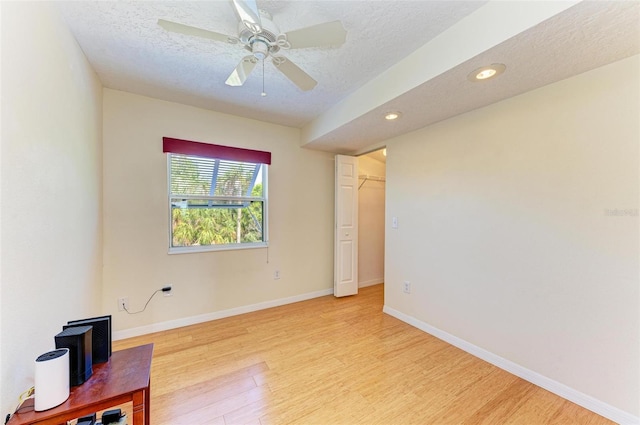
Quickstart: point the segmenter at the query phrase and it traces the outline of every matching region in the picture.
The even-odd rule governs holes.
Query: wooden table
[[[33,410],[33,400],[29,400],[30,406],[25,403],[18,412],[9,421],[8,425],[38,424],[49,425],[58,425],[65,424],[69,420],[74,419],[129,402],[133,403],[133,425],[150,425],[150,371],[153,348],[153,343],[113,352],[109,362],[93,365],[93,374],[85,383],[71,388],[69,398],[59,406],[45,411],[37,412]]]

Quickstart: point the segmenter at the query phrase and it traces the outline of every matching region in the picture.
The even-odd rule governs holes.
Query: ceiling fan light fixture
[[[469,81],[475,82],[486,81],[494,78],[500,75],[506,70],[505,64],[495,63],[488,66],[481,67],[476,69],[469,73],[467,77]]]
[[[391,111],[393,112],[387,112],[384,116],[385,120],[389,121],[393,121],[398,119],[401,115],[401,112],[395,111]]]
[[[256,38],[251,41],[251,50],[254,56],[259,60],[264,60],[269,54],[269,44],[261,39],[260,38]]]

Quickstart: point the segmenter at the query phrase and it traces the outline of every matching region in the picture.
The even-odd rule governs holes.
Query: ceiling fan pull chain
[[[262,91],[261,95],[262,97],[266,97],[267,94],[266,93],[264,87],[264,57],[262,60]]]

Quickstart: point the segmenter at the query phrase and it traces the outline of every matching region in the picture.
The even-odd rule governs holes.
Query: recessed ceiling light
[[[401,114],[400,112],[388,112],[384,117],[385,119],[390,121],[395,120],[399,118]]]
[[[467,75],[468,80],[474,82],[485,81],[496,77],[504,72],[507,67],[503,64],[495,63],[488,66],[481,67],[476,69]]]

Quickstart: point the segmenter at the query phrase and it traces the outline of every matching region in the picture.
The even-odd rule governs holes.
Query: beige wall
[[[186,319],[222,311],[330,289],[333,283],[333,158],[331,154],[303,149],[298,146],[299,130],[106,89],[104,99],[104,309],[114,315],[114,327],[119,331]],[[272,151],[272,164],[269,168],[269,249],[253,249],[168,255],[167,160],[162,151],[162,136],[255,149]],[[171,297],[156,296],[144,313],[133,316],[117,311],[117,298],[127,296],[132,310],[140,310],[153,291],[169,283],[175,288]],[[275,269],[280,270],[281,278],[275,281],[273,277]]]
[[[639,237],[639,60],[636,56],[446,121],[387,142],[387,215],[399,217],[400,228],[386,230],[385,303],[391,308],[632,415],[639,416],[640,348]],[[402,280],[412,281],[412,294],[402,294]],[[614,216],[614,210],[627,210],[628,215]]]
[[[109,90],[103,94],[98,80],[51,4],[1,2],[0,6],[2,83],[0,171],[0,408],[9,412],[21,392],[33,384],[33,359],[53,346],[53,337],[67,320],[99,314],[113,313],[116,330],[125,330],[328,290],[332,287],[333,213],[333,155],[299,148],[297,130]],[[385,305],[638,417],[640,334],[638,187],[639,83],[638,56],[388,141],[387,215],[399,217],[400,229],[387,229],[385,272]],[[270,168],[270,249],[167,255],[166,159],[160,148],[162,135],[273,151],[273,164]],[[116,311],[116,297],[129,296],[131,308],[141,308],[152,291],[168,283],[175,285],[173,297],[156,297],[145,313],[133,317]],[[401,281],[412,281],[412,294],[402,294]],[[281,270],[281,280],[272,280],[275,269]]]
[[[33,385],[33,363],[36,357],[54,347],[54,337],[68,320],[100,314],[102,245],[101,184],[101,119],[102,91],[100,83],[77,45],[51,4],[30,2],[1,2],[2,115],[1,146],[1,278],[0,386],[2,418],[17,405],[18,395]]]
[[[363,182],[361,178],[358,183],[360,187],[358,191],[358,226],[358,278],[360,287],[382,283],[384,279],[384,259],[385,187],[385,182],[370,180]],[[358,175],[364,174],[381,177],[385,177],[385,164],[365,155],[358,158]]]

